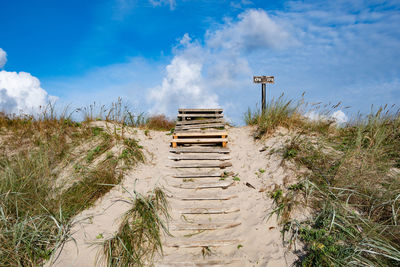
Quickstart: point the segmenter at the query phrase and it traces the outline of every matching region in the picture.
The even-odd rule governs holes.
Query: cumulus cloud
[[[44,106],[48,103],[49,97],[45,90],[41,88],[39,79],[26,72],[9,72],[2,70],[4,71],[0,71],[0,110],[7,113],[13,113],[17,114],[24,113],[33,113],[37,112],[40,106]]]
[[[232,96],[232,90],[239,90],[245,87],[251,79],[252,71],[249,64],[247,56],[259,50],[277,50],[293,41],[287,32],[273,21],[264,10],[251,9],[242,13],[234,20],[229,20],[224,24],[218,26],[214,29],[206,32],[203,42],[191,39],[189,35],[185,34],[174,49],[175,56],[166,68],[166,74],[161,85],[151,90],[148,99],[153,105],[150,112],[157,113],[166,113],[173,116],[177,107],[194,107],[203,108],[220,106],[234,109],[231,99],[225,99]],[[223,98],[223,102],[219,104],[219,95]]]
[[[38,111],[40,106],[45,106],[51,98],[54,100],[54,97],[48,95],[46,91],[41,88],[39,79],[26,72],[10,72],[3,70],[0,73],[0,112],[19,114],[23,113],[28,114],[32,114]],[[0,47],[0,63],[4,61],[4,64],[0,66],[4,66],[6,59],[6,53]]]
[[[215,31],[209,31],[207,34],[207,45],[211,48],[239,51],[254,51],[260,49],[279,49],[294,41],[290,37],[289,33],[281,26],[271,19],[271,17],[263,10],[250,9],[240,14],[237,21],[232,22],[228,21],[222,28]]]
[[[202,75],[203,61],[199,58],[192,58],[188,56],[193,50],[200,49],[200,47],[196,46],[189,48],[192,44],[188,43],[188,37],[186,34],[180,43],[186,44],[188,50],[174,57],[171,63],[166,68],[166,75],[163,79],[162,85],[152,89],[149,95],[149,101],[154,104],[152,109],[149,111],[152,113],[164,113],[170,115],[176,113],[176,107],[183,108],[187,107],[200,108],[214,108],[219,107],[218,102],[218,97],[215,93],[211,92],[206,89]]]
[[[3,68],[6,63],[7,59],[7,55],[5,51],[1,48],[0,49],[0,69]]]
[[[338,110],[329,115],[317,113],[318,112],[313,111],[306,113],[305,116],[309,119],[313,121],[332,121],[338,124],[339,125],[341,125],[347,122],[348,122],[348,118],[346,114],[341,110]]]

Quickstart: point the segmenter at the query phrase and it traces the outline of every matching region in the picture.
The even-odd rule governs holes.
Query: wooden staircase
[[[170,200],[172,215],[170,222],[170,231],[174,237],[166,237],[164,244],[166,255],[154,265],[159,266],[242,266],[241,258],[224,255],[227,247],[237,252],[237,247],[240,241],[234,234],[230,234],[233,229],[241,225],[239,214],[240,209],[237,203],[237,196],[233,188],[237,182],[226,176],[231,166],[228,144],[228,133],[225,128],[222,109],[179,109],[176,127],[172,136],[170,154],[169,158],[172,162],[168,165],[174,173],[168,178],[168,191],[172,193]],[[211,251],[211,255],[205,255],[206,251]],[[218,251],[223,246],[224,250]]]
[[[227,137],[227,133],[224,128],[225,124],[223,117],[223,109],[179,109],[175,130],[173,134],[172,147],[175,148],[179,145],[184,146],[194,144],[220,144],[224,147],[226,147],[228,141]]]

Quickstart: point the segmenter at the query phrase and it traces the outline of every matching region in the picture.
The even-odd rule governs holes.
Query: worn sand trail
[[[171,165],[169,145],[172,136],[167,136],[165,132],[150,132],[151,138],[147,137],[139,130],[134,136],[146,150],[147,164],[141,164],[126,174],[122,183],[97,202],[95,206],[78,215],[73,230],[74,241],[67,242],[53,266],[100,266],[95,263],[96,257],[101,250],[101,246],[95,243],[109,237],[117,231],[121,216],[130,208],[129,204],[118,201],[127,198],[134,189],[145,195],[157,185],[163,186],[168,194],[172,218],[169,224],[172,236],[164,236],[164,256],[160,256],[155,259],[155,265],[165,266],[290,266],[296,257],[283,247],[279,226],[274,215],[268,221],[268,212],[272,211],[273,203],[265,191],[277,184],[281,184],[293,175],[282,167],[280,157],[267,151],[259,152],[266,144],[269,148],[278,149],[282,147],[286,136],[279,134],[266,140],[257,142],[253,140],[251,127],[233,127],[228,130],[231,167],[224,170],[214,169],[220,172],[226,171],[235,174],[223,180],[213,177],[196,179],[185,181],[171,177],[176,171],[167,166]],[[236,197],[225,200],[181,200],[183,196],[200,195]],[[230,186],[223,188],[191,189],[192,185],[208,185],[214,183],[223,183]],[[239,177],[241,181],[233,181],[233,176]],[[196,208],[195,214],[190,213]],[[246,182],[254,187],[248,187]],[[206,229],[200,229],[203,225]]]

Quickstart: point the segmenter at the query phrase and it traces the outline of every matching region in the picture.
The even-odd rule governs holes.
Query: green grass
[[[161,235],[162,231],[169,234],[168,228],[166,223],[169,217],[168,210],[168,205],[165,194],[160,188],[156,188],[151,194],[145,197],[137,193],[133,196],[131,201],[132,207],[125,215],[122,223],[116,235],[104,242],[104,253],[108,266],[142,266],[153,258],[156,253],[162,254],[162,250]]]
[[[124,162],[130,166],[136,162],[144,160],[140,147],[134,139],[127,139],[108,134],[101,128],[91,126],[91,121],[75,122],[64,114],[57,116],[52,106],[37,117],[27,116],[8,116],[0,113],[0,124],[2,143],[0,150],[0,266],[36,266],[41,265],[48,260],[70,235],[71,219],[84,209],[93,205],[96,200],[108,192],[113,186],[121,181],[123,173],[120,167]],[[56,186],[58,176],[66,164],[72,164],[71,180],[76,179],[74,183],[66,188]],[[80,161],[73,152],[75,148],[90,144],[94,140],[100,141],[99,145],[87,151],[89,157]],[[121,159],[120,155],[114,155],[109,148],[121,143],[128,152]],[[92,161],[103,154],[107,155],[97,164],[93,164]]]
[[[300,166],[307,168],[309,172],[301,176],[298,183],[289,185],[284,188],[276,188],[271,194],[275,204],[275,211],[278,215],[291,245],[295,244],[296,239],[300,239],[306,246],[306,254],[298,263],[304,266],[398,266],[400,261],[400,173],[394,170],[400,167],[400,113],[382,108],[376,112],[357,119],[344,127],[331,128],[327,131],[315,130],[312,141],[309,137],[310,129],[309,124],[304,124],[305,129],[300,129],[297,136],[287,145],[283,154],[284,159],[296,162]],[[308,221],[299,222],[291,218],[291,211],[296,207],[309,207],[313,211]],[[299,196],[302,200],[300,204]]]

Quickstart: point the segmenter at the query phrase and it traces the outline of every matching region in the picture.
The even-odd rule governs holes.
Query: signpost
[[[262,85],[262,112],[264,112],[266,108],[266,85],[267,83],[272,84],[274,84],[274,76],[253,76],[253,82],[256,83],[261,83]]]

